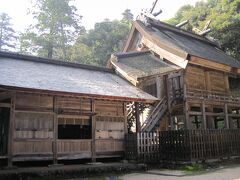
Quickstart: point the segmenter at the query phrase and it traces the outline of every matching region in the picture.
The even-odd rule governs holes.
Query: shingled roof
[[[148,19],[149,26],[147,26],[142,22],[138,20],[133,23],[135,28],[146,38],[156,44],[161,48],[184,59],[189,60],[191,56],[195,56],[218,63],[230,66],[236,68],[240,68],[240,62],[228,55],[220,49],[216,43],[212,42],[205,38],[201,36],[181,29],[163,22],[150,19]]]
[[[144,51],[146,52],[136,52],[118,53],[114,54],[112,59],[111,60],[112,65],[116,67],[114,68],[121,73],[122,71],[135,81],[137,81],[142,78],[150,76],[162,74],[167,73],[173,71],[179,70],[180,68],[174,65],[171,65],[156,57],[149,51]]]
[[[186,33],[178,28],[174,26],[170,26],[172,27],[167,29],[163,22],[158,22],[160,23],[150,23],[152,24],[152,28],[160,39],[165,42],[168,46],[172,46],[176,48],[177,49],[182,50],[191,55],[214,61],[215,62],[228,65],[233,67],[240,68],[240,62],[228,55],[223,51],[215,44],[200,36],[192,33]]]
[[[9,88],[22,88],[30,90],[38,90],[52,92],[70,93],[78,95],[84,95],[104,98],[113,98],[118,100],[135,101],[143,101],[152,102],[158,99],[150,95],[135,87],[115,74],[112,70],[105,68],[100,68],[93,66],[82,65],[80,64],[47,59],[36,57],[3,52],[0,52],[0,72],[1,76],[0,81],[0,87]]]

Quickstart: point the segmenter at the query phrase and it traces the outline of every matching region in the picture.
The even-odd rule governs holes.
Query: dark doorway
[[[9,125],[10,113],[10,108],[4,107],[0,107],[0,156],[4,156],[7,155],[8,138]]]

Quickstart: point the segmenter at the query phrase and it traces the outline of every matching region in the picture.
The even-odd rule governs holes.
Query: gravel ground
[[[128,180],[177,180],[226,180],[240,180],[240,164],[239,166],[231,167],[223,167],[219,168],[216,170],[207,171],[197,174],[190,174],[183,171],[169,170],[150,170],[146,172],[142,173],[133,173],[129,174],[119,177],[119,179]]]

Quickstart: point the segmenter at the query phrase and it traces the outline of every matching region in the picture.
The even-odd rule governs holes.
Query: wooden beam
[[[60,118],[79,118],[87,116],[94,116],[98,114],[96,113],[85,113],[87,114],[83,113],[85,114],[74,115],[66,114],[58,114],[57,117]]]
[[[0,107],[11,108],[11,103],[0,103]]]
[[[184,102],[183,111],[185,114],[185,121],[184,123],[185,129],[191,129],[191,122],[188,121],[190,121],[189,114],[189,106],[187,96],[187,86],[185,73],[183,73],[183,98]]]
[[[174,130],[174,125],[172,117],[172,113],[171,102],[170,103],[171,99],[170,92],[171,90],[170,89],[169,80],[173,80],[171,79],[169,79],[167,74],[166,76],[165,74],[164,79],[164,81],[166,89],[167,104],[168,108],[168,119],[171,130]]]
[[[135,27],[136,26],[132,25],[130,32],[128,36],[128,38],[124,47],[123,52],[127,52],[131,46],[134,36],[134,33],[136,33]]]
[[[185,120],[184,125],[185,125],[185,129],[191,129],[191,124],[189,116],[189,106],[187,100],[185,100],[184,105]]]
[[[157,98],[159,98],[160,100],[161,96],[161,80],[159,76],[158,75],[155,79],[156,83],[157,93]]]
[[[218,113],[210,112],[206,112],[206,115],[209,116],[225,116],[225,114],[223,113]]]
[[[229,117],[233,117],[240,118],[240,114],[228,114]]]
[[[13,93],[6,91],[2,92],[0,94],[0,101],[6,99],[10,99],[13,95]]]
[[[14,130],[15,114],[15,108],[16,98],[16,94],[14,94],[11,99],[11,103],[10,116],[9,123],[8,138],[8,167],[12,167],[13,149],[12,149],[13,147],[13,134]]]
[[[142,43],[145,45],[154,52],[161,56],[162,57],[175,64],[185,69],[188,63],[188,59],[187,61],[186,59],[176,55],[160,47],[151,41],[144,37],[142,39]]]
[[[229,80],[228,75],[226,72],[224,75],[225,86],[227,94],[228,93],[230,92],[229,84]]]
[[[202,115],[202,121],[203,129],[207,129],[206,115],[205,108],[205,101],[202,101],[201,107]]]
[[[193,111],[189,111],[188,113],[189,115],[202,116],[202,112]],[[205,113],[205,115],[206,115],[206,114]]]
[[[96,130],[96,120],[95,116],[93,116],[91,117],[92,123],[92,143],[91,148],[92,154],[91,158],[92,156],[92,162],[96,162],[96,134],[95,136]],[[91,99],[91,110],[94,114],[95,110],[95,103],[94,99]]]
[[[206,90],[211,91],[211,84],[210,75],[209,71],[205,71],[204,73],[205,75],[206,89]]]
[[[57,164],[57,158],[58,160],[57,154],[57,150],[58,152],[57,147],[58,131],[58,120],[57,113],[58,115],[57,102],[57,98],[55,95],[53,98],[53,114],[54,112],[53,119],[53,129],[54,135],[53,139],[54,137],[53,144],[53,164]]]
[[[232,71],[232,67],[228,65],[222,64],[215,62],[214,62],[211,60],[205,59],[200,57],[194,56],[191,55],[191,57],[189,63],[192,64],[200,66],[207,68],[213,69],[221,71],[228,72],[228,73]]]
[[[140,132],[141,130],[140,118],[139,103],[137,102],[135,102],[135,111],[136,125],[136,132]]]
[[[224,114],[225,118],[224,116],[225,124],[225,126],[228,130],[229,128],[229,123],[228,110],[228,106],[226,103],[224,106]]]
[[[138,102],[153,103],[157,101],[157,97],[156,99],[150,99],[138,98],[134,98],[122,96],[112,96],[95,94],[79,93],[64,92],[56,91],[45,90],[28,88],[22,88],[10,86],[6,86],[0,85],[0,89],[2,87],[11,91],[15,91],[25,93],[38,94],[50,96],[58,96],[65,97],[84,98],[92,98],[102,100],[109,100],[125,102]]]
[[[51,111],[47,112],[48,111],[44,112],[39,111],[25,110],[15,110],[15,113],[27,113],[40,114],[45,114],[54,115],[54,112],[49,112]]]
[[[127,103],[123,103],[123,108],[124,120],[125,118],[124,123],[124,131],[126,135],[128,133],[127,124]]]

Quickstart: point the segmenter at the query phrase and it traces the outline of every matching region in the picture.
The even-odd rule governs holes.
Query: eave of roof
[[[119,73],[135,85],[142,79],[145,78],[152,77],[156,76],[171,73],[169,72],[179,71],[181,68],[174,65],[169,64],[158,58],[153,55],[150,51],[146,51],[140,52],[137,51],[135,52],[118,53],[114,54],[116,58],[112,58],[111,61],[112,64]]]

